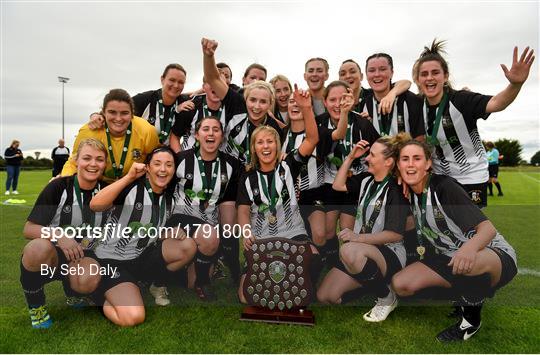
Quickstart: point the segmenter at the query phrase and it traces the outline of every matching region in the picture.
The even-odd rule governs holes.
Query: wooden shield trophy
[[[309,270],[312,253],[309,243],[282,238],[256,239],[250,250],[244,251],[248,267],[243,287],[243,293],[249,305],[242,311],[241,320],[308,325],[314,325],[314,317],[313,312],[306,309],[313,298],[313,290]]]

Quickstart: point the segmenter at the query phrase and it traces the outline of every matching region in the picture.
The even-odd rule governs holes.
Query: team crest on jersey
[[[451,117],[448,115],[444,116],[443,116],[442,120],[442,124],[444,128],[452,127],[453,125],[453,123]]]
[[[479,204],[481,201],[481,191],[479,190],[472,190],[470,193],[471,199],[475,204]]]
[[[140,211],[141,210],[143,209],[143,204],[141,202],[137,202],[134,207],[135,207],[135,209]]]
[[[254,188],[253,191],[254,196],[258,196],[259,194],[259,189],[258,188]]]
[[[377,199],[376,203],[375,201],[375,205],[374,209],[377,211],[380,211],[382,206],[382,201],[379,199]]]
[[[63,207],[63,212],[67,214],[71,213],[72,209],[70,205],[67,205]]]
[[[283,171],[281,171],[279,175],[280,175],[280,178],[283,182],[285,179],[285,172]]]
[[[228,183],[228,179],[227,174],[221,174],[221,184],[224,185]]]
[[[434,207],[433,210],[433,214],[435,219],[442,220],[444,219],[444,216],[441,211],[438,207]]]
[[[135,161],[139,161],[141,159],[142,155],[142,153],[140,149],[133,149],[132,154],[132,159]]]
[[[235,130],[238,132],[240,132],[242,128],[242,127],[243,126],[240,125],[236,126]]]
[[[193,179],[193,175],[188,173],[187,175],[186,173],[186,179],[188,180],[192,180]]]

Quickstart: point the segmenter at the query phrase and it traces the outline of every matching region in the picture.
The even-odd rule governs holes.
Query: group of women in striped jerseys
[[[413,68],[413,77],[421,96],[410,93],[408,80],[393,82],[393,57],[379,52],[367,58],[365,70],[370,89],[361,88],[362,70],[354,60],[344,60],[339,69],[339,80],[323,85],[328,78],[328,63],[321,57],[306,61],[304,77],[309,89],[300,90],[281,74],[266,82],[266,69],[256,63],[247,67],[242,90],[230,84],[231,68],[214,60],[218,42],[202,39],[204,73],[202,91],[182,96],[187,71],[177,63],[167,66],[161,78],[162,88],[131,97],[122,89],[112,89],[103,101],[102,111],[80,130],[70,165],[42,191],[23,231],[29,239],[21,260],[21,281],[34,328],[48,328],[53,321],[45,308],[44,283],[62,278],[67,296],[83,301],[82,296],[92,294],[92,301],[102,305],[104,315],[117,325],[130,326],[144,322],[145,312],[138,281],[148,281],[157,305],[169,304],[165,275],[185,269],[187,281],[201,299],[213,299],[210,273],[220,255],[228,267],[240,300],[244,302],[238,236],[246,250],[258,238],[279,237],[310,241],[314,256],[310,271],[315,284],[324,263],[329,268],[316,293],[320,303],[344,303],[359,290],[372,291],[377,297],[376,305],[363,316],[366,321],[383,322],[397,305],[398,299],[436,287],[455,302],[460,320],[436,336],[441,341],[466,340],[480,328],[480,312],[484,299],[509,282],[517,272],[516,253],[477,207],[485,204],[485,157],[475,121],[507,107],[515,98],[527,77],[535,55],[527,48],[519,57],[516,47],[511,68],[502,67],[510,85],[493,97],[450,88],[448,67],[439,41],[425,48]],[[77,238],[44,238],[44,230],[67,226],[105,227],[106,234],[97,241],[90,234]],[[81,266],[86,272],[68,276],[59,272],[62,268]],[[160,228],[161,233],[152,235],[152,228]],[[128,236],[117,238],[128,227]],[[91,268],[102,271],[91,275]]]

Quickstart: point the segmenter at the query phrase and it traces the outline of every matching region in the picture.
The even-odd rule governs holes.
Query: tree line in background
[[[521,155],[523,148],[521,144],[518,140],[510,139],[499,139],[493,143],[503,157],[503,159],[499,162],[501,166],[510,166],[525,165],[529,162],[522,160]],[[52,169],[53,163],[51,159],[47,158],[39,158],[39,153],[36,158],[30,156],[26,156],[22,163],[23,168],[36,169],[43,169],[48,168]],[[540,165],[540,151],[537,151],[532,157],[530,161],[530,165]],[[5,168],[6,164],[4,158],[0,156],[0,168]],[[485,140],[484,142],[483,141],[485,147]]]

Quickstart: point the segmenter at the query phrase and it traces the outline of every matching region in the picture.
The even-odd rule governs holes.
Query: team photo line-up
[[[393,81],[393,59],[386,52],[369,55],[363,68],[351,58],[340,65],[338,79],[327,84],[329,64],[322,58],[310,58],[304,65],[305,91],[280,74],[266,82],[266,68],[254,63],[245,70],[241,88],[231,83],[232,73],[226,63],[216,63],[217,41],[201,39],[204,76],[201,90],[183,94],[187,71],[179,64],[169,64],[161,76],[161,88],[131,96],[123,89],[111,89],[104,97],[101,111],[80,128],[69,159],[41,192],[22,231],[29,240],[22,253],[20,278],[33,328],[49,328],[53,321],[46,308],[44,285],[50,281],[61,280],[69,306],[98,305],[105,317],[119,326],[134,326],[146,320],[141,287],[148,288],[157,305],[166,306],[170,303],[167,286],[174,274],[202,300],[215,300],[211,281],[225,276],[225,266],[241,303],[246,303],[243,287],[247,265],[240,266],[240,249],[249,250],[255,240],[275,237],[307,242],[313,254],[308,268],[318,302],[340,305],[369,292],[376,296],[376,305],[362,317],[369,322],[383,322],[397,306],[399,297],[432,295],[432,290],[452,301],[457,322],[437,335],[439,341],[467,340],[480,329],[482,303],[517,275],[517,253],[480,210],[487,204],[488,158],[478,132],[477,120],[504,109],[513,102],[527,78],[534,59],[534,50],[514,48],[511,66],[500,65],[509,85],[494,96],[453,89],[449,81],[449,68],[444,56],[444,41],[435,41],[421,52],[411,72],[420,94],[410,92],[411,80]],[[364,69],[370,89],[361,87]]]

